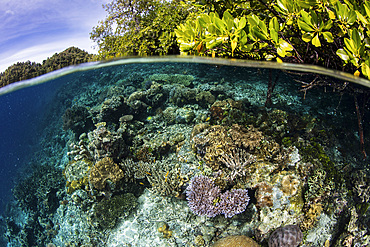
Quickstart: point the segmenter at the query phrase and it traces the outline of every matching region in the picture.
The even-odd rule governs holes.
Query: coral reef
[[[269,247],[283,247],[281,246],[288,247],[297,247],[301,242],[303,238],[303,235],[299,227],[295,225],[286,225],[288,226],[281,227],[275,230],[271,235],[268,242]]]
[[[186,194],[189,206],[192,211],[196,214],[200,216],[205,215],[209,217],[213,217],[219,214],[223,214],[229,218],[235,215],[243,212],[246,208],[248,204],[249,200],[248,191],[243,189],[235,189],[222,193],[219,187],[214,185],[213,180],[205,176],[201,175],[199,176],[194,176],[190,181],[190,183],[186,190]]]
[[[224,153],[220,159],[227,167],[231,170],[227,179],[231,181],[236,179],[237,177],[241,177],[246,176],[247,166],[256,161],[256,156],[251,155],[246,152],[246,151],[242,149],[237,148],[233,150],[232,151],[231,155]]]
[[[369,203],[370,201],[370,177],[369,173],[365,170],[360,170],[358,171],[352,175],[352,180],[354,184],[354,191],[356,192],[357,196],[358,199],[363,203]]]
[[[172,232],[169,228],[169,227],[167,223],[163,223],[163,225],[159,227],[158,228],[158,232],[162,233],[164,238],[170,238],[172,236]]]
[[[120,169],[118,165],[114,163],[112,159],[108,157],[106,157],[101,160],[98,161],[90,170],[89,179],[89,183],[95,188],[99,190],[104,190],[106,186],[106,184],[108,180],[114,183],[116,183],[124,177],[124,172]]]
[[[344,113],[339,110],[353,103],[341,98],[330,98],[334,105],[321,106],[324,94],[316,92],[303,102],[301,95],[292,93],[296,86],[286,87],[285,83],[278,83],[273,94],[273,107],[261,107],[266,98],[266,71],[225,66],[160,63],[139,65],[128,64],[85,72],[70,81],[88,87],[74,86],[74,92],[66,86],[58,95],[62,102],[49,108],[62,106],[59,112],[50,115],[40,143],[44,150],[35,153],[31,171],[19,180],[14,190],[15,200],[10,206],[11,216],[4,219],[9,246],[147,246],[244,246],[259,246],[252,238],[265,247],[270,236],[269,246],[296,246],[302,241],[304,246],[369,246],[369,173],[365,165],[355,154],[356,145],[345,144],[358,138],[348,122],[353,113]],[[347,120],[342,122],[343,131],[339,128],[338,117]]]
[[[255,241],[249,237],[242,235],[237,235],[233,236],[228,236],[219,240],[211,246],[214,247],[259,247],[259,244]]]
[[[87,108],[83,106],[74,105],[66,110],[62,118],[63,120],[63,129],[66,130],[71,129],[75,134],[77,138],[80,134],[81,134],[88,131],[89,129],[93,127],[93,123]]]
[[[127,217],[137,206],[137,198],[131,193],[126,193],[126,194],[114,196],[108,200],[104,199],[95,205],[93,209],[93,213],[91,217],[93,222],[97,224],[101,229],[108,229],[113,228],[116,224],[118,220]]]
[[[96,123],[96,129],[88,133],[88,149],[91,155],[95,160],[99,160],[105,157],[109,157],[117,159],[122,159],[127,151],[127,148],[124,140],[122,131],[125,130],[114,132],[116,131],[109,131],[106,126],[106,122]]]
[[[211,126],[199,134],[195,135],[193,139],[194,146],[193,146],[198,155],[202,159],[215,171],[219,169],[224,160],[225,155],[231,154],[237,148],[243,149],[247,152],[258,157],[261,157],[268,160],[272,160],[279,157],[279,153],[282,153],[278,144],[265,138],[262,133],[252,126],[246,128],[237,124],[235,124],[229,128],[218,125]]]
[[[190,75],[176,74],[153,74],[148,77],[149,81],[154,81],[158,83],[167,84],[181,84],[185,86],[190,86],[194,80],[195,79],[194,76]]]

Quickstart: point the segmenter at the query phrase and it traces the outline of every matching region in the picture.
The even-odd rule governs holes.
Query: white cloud
[[[97,51],[93,48],[94,44],[87,36],[81,35],[82,36],[71,37],[61,40],[42,44],[30,47],[28,47],[17,52],[8,57],[0,57],[0,72],[4,71],[10,66],[18,62],[24,62],[28,61],[42,63],[42,61],[55,54],[61,52],[66,49],[72,46],[75,46],[86,51],[90,53],[96,53]]]
[[[14,11],[10,10],[6,10],[5,13],[6,14],[14,15],[16,13]]]
[[[89,38],[92,28],[98,24],[98,21],[105,18],[106,13],[102,6],[111,0],[29,0],[1,0],[0,8],[0,72],[4,71],[7,67],[17,62],[24,62],[28,60],[32,61],[41,62],[55,53],[60,52],[71,46],[76,46],[91,53],[96,52],[92,47],[94,44]],[[2,14],[8,12],[6,15]]]

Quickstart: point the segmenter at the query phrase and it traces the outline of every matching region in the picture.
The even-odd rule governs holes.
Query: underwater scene
[[[315,73],[310,67],[290,68],[231,60],[193,59],[167,59],[147,60],[138,58],[104,63],[95,63],[65,69],[0,89],[1,205],[0,231],[2,235],[0,246],[96,247],[101,246],[229,246],[295,247],[300,246],[370,246],[370,171],[369,159],[366,152],[370,152],[369,93],[370,82],[348,75],[322,69]]]

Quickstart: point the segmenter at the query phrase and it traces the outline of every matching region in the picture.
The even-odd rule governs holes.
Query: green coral
[[[341,174],[339,170],[336,168],[334,163],[329,157],[326,153],[323,146],[319,143],[317,142],[315,138],[311,138],[310,142],[306,145],[301,145],[297,148],[299,148],[299,152],[305,162],[310,162],[314,164],[320,163],[319,164],[320,167],[321,165],[323,169],[327,173],[326,175],[325,182],[329,182],[333,180],[336,182],[341,182],[342,180],[343,174]]]
[[[131,193],[125,193],[127,194],[118,195],[109,199],[104,199],[100,202],[94,207],[94,211],[92,217],[92,221],[97,224],[100,228],[105,229],[109,229],[113,228],[116,224],[118,219],[121,218],[127,217],[134,208],[138,205],[137,198]]]

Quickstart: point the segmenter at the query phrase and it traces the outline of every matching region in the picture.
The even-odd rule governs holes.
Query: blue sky
[[[103,20],[107,14],[101,5],[110,2],[109,0],[1,0],[0,5],[0,72],[2,72],[9,66],[17,62],[24,62],[28,60],[41,63],[43,60],[57,52],[60,52],[71,46],[76,46],[90,53],[97,53],[95,45],[89,38],[92,28],[97,25],[99,20]]]

